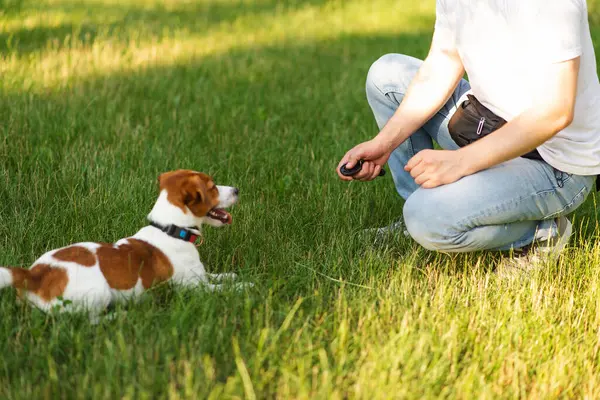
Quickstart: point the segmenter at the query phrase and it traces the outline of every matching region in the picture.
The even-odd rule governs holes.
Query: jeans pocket
[[[549,214],[544,219],[550,219],[558,217],[558,216],[570,214],[583,204],[590,192],[594,182],[593,177],[583,176],[579,176],[555,170],[556,183],[556,187],[554,195],[561,205],[556,211]]]
[[[555,180],[555,187],[560,188],[564,188],[564,187],[567,182],[567,181],[571,179],[573,175],[559,170],[555,168],[553,168]]]

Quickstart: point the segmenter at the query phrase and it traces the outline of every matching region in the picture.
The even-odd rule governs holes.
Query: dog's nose
[[[239,187],[238,189],[237,187],[233,189],[233,192],[235,196],[238,196],[239,194]]]

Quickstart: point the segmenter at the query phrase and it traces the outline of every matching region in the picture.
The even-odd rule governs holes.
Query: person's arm
[[[425,150],[420,152],[409,161],[405,169],[415,178],[415,182],[424,188],[431,188],[454,182],[464,176],[469,175],[530,152],[568,126],[573,121],[580,60],[579,57],[572,60],[550,65],[538,76],[543,84],[538,89],[531,107],[493,133],[469,145],[454,151]]]
[[[402,143],[411,135],[433,117],[446,103],[464,74],[464,68],[458,52],[454,47],[447,48],[437,45],[434,39],[429,54],[411,82],[408,88],[403,100],[395,113],[375,139],[384,144],[390,149],[394,149]]]
[[[337,172],[341,179],[346,180],[356,179],[365,181],[375,179],[379,174],[382,167],[387,161],[391,152],[431,118],[447,101],[464,74],[464,68],[453,39],[449,38],[453,34],[447,26],[441,24],[443,16],[438,9],[438,18],[429,53],[408,88],[403,100],[393,116],[376,137],[369,141],[360,144],[347,152],[338,165]],[[352,168],[361,158],[364,162],[361,172],[353,177],[344,177],[339,170],[341,166],[347,163],[347,167]]]

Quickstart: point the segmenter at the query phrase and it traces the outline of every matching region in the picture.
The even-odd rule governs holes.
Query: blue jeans
[[[595,177],[573,175],[559,171],[544,162],[520,157],[465,177],[454,183],[431,189],[421,189],[403,168],[411,157],[423,149],[433,149],[433,140],[446,150],[453,150],[459,148],[450,136],[447,128],[449,120],[470,89],[469,83],[462,79],[448,102],[423,126],[391,153],[388,163],[398,194],[406,200],[403,211],[406,227],[412,238],[427,249],[448,252],[467,252],[481,250],[501,250],[518,249],[544,237],[556,235],[556,218],[570,213],[583,203],[593,186]],[[395,112],[402,100],[408,86],[423,61],[401,54],[388,54],[376,61],[369,70],[366,86],[368,100],[380,130]]]

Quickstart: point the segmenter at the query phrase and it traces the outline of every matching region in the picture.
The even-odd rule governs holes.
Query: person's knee
[[[415,58],[407,55],[390,53],[381,57],[372,64],[368,73],[366,82],[367,94],[371,94],[372,89],[376,89],[380,92],[384,92],[388,90],[405,91],[417,72],[422,62]]]
[[[437,236],[435,229],[434,214],[433,210],[426,210],[424,204],[420,204],[415,198],[415,191],[406,201],[403,210],[403,216],[407,231],[415,241],[428,250],[437,250],[435,243],[434,237]]]
[[[462,232],[454,226],[454,222],[443,212],[444,204],[444,200],[435,195],[432,190],[417,189],[406,201],[403,210],[404,221],[408,232],[413,239],[423,247],[429,250],[436,251],[456,251],[460,249],[461,243]]]

